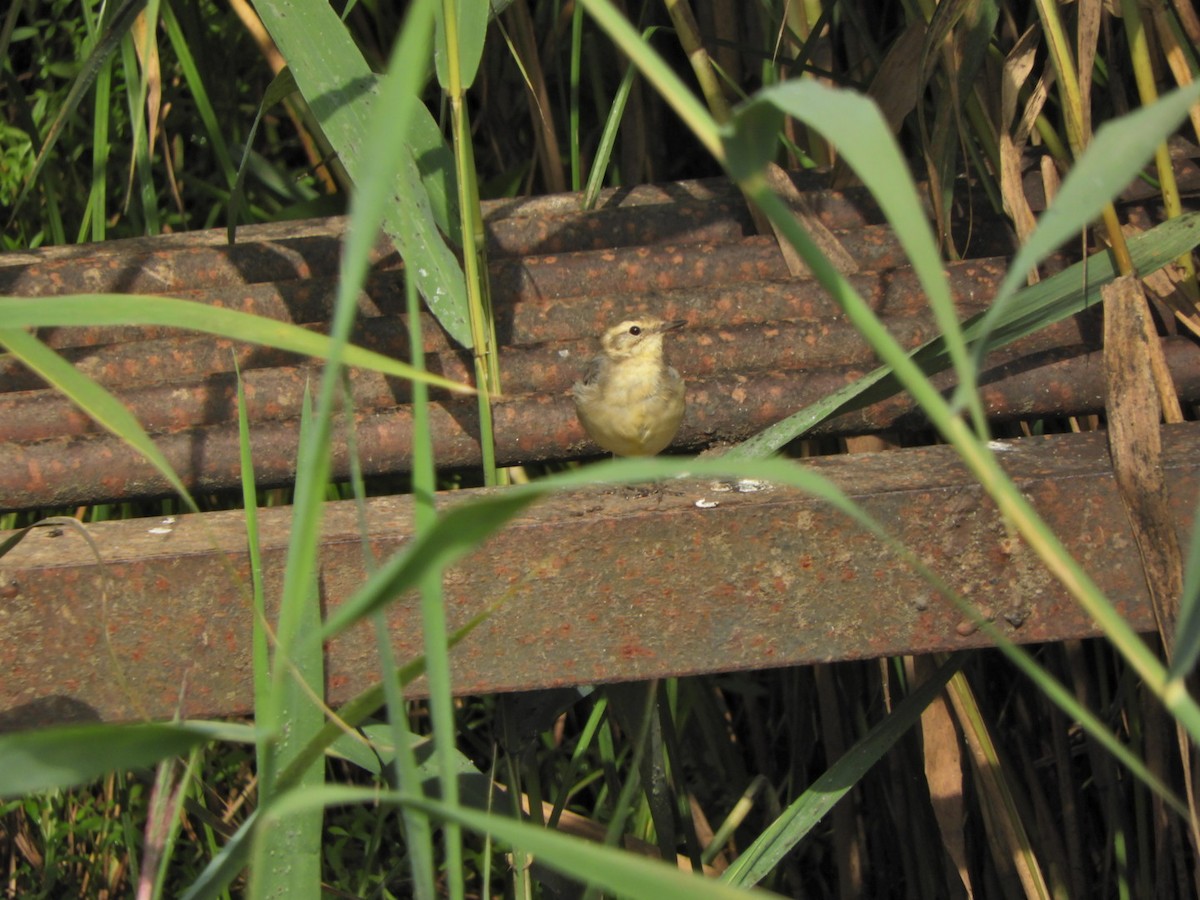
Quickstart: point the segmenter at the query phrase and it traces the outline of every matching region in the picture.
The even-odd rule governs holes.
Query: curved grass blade
[[[225,134],[209,96],[187,39],[170,3],[164,3],[162,20],[169,40],[175,53],[190,95],[203,125],[214,154],[217,165],[229,186],[233,185],[236,173],[225,139]]]
[[[379,116],[392,116],[395,111],[379,108],[376,79],[335,10],[324,0],[296,0],[287,4],[276,0],[264,0],[255,7],[291,68],[301,91],[353,182],[361,186],[373,123]],[[465,280],[457,258],[438,233],[432,210],[449,208],[456,188],[453,163],[430,174],[434,162],[442,166],[449,155],[435,121],[419,101],[406,134],[407,144],[395,178],[404,180],[404,188],[395,190],[396,200],[388,205],[383,222],[385,231],[396,243],[408,265],[405,275],[415,279],[421,294],[440,323],[464,347],[471,348]],[[446,194],[433,202],[429,199],[435,184]]]
[[[653,897],[657,900],[734,900],[738,898],[776,896],[759,890],[749,891],[681,870],[676,866],[514,819],[434,800],[393,792],[378,792],[363,788],[328,786],[318,790],[298,792],[284,799],[268,814],[282,818],[299,809],[357,804],[395,804],[419,810],[425,814],[498,839],[506,844],[528,850],[538,862],[576,881],[589,884],[619,896]]]
[[[244,196],[244,183],[252,153],[253,143],[264,114],[298,89],[294,78],[289,67],[284,67],[272,80],[264,93],[246,138],[242,158],[237,170],[228,203],[227,240],[231,245],[235,243],[236,231],[239,215]]]
[[[329,358],[333,344],[325,335],[288,323],[192,301],[152,295],[83,294],[41,298],[6,297],[0,305],[0,329],[12,330],[28,328],[92,325],[158,325],[195,330],[319,358]],[[420,381],[455,392],[474,393],[472,388],[429,373],[375,352],[347,344],[342,361],[347,365]]]
[[[1004,312],[987,325],[982,314],[966,321],[961,328],[967,342],[981,341],[987,328],[989,346],[994,350],[1079,312],[1099,301],[1099,288],[1115,279],[1116,269],[1110,254],[1100,253],[1013,295]],[[769,455],[830,417],[883,400],[902,389],[889,366],[881,366],[858,380],[834,392],[732,448],[726,455],[738,458],[754,458]],[[1139,270],[1145,274],[1156,270],[1200,243],[1200,214],[1193,213],[1167,222],[1129,241],[1129,250]],[[910,353],[927,376],[946,369],[951,363],[943,338],[938,336]]]
[[[0,344],[4,346],[25,365],[66,396],[98,423],[143,455],[160,473],[193,510],[199,510],[187,488],[138,421],[120,401],[100,385],[77,370],[68,362],[27,332],[18,329],[0,328]]]
[[[1037,228],[1016,255],[974,342],[976,365],[981,364],[983,356],[995,346],[990,334],[1005,320],[1009,302],[1032,269],[1071,238],[1089,225],[1152,157],[1158,145],[1174,130],[1200,98],[1200,83],[1173,91],[1154,104],[1142,107],[1102,126],[1096,133],[1088,148],[1071,169],[1051,205],[1039,219]],[[1148,274],[1135,260],[1139,274]]]
[[[229,896],[228,887],[244,868],[250,852],[250,844],[256,834],[262,811],[261,807],[252,811],[220,850],[209,862],[197,878],[181,896],[180,900],[213,900]]]
[[[256,729],[244,725],[199,721],[185,721],[177,723],[95,724],[66,726],[0,735],[0,798],[20,797],[31,793],[82,784],[111,771],[151,766],[167,757],[184,754],[194,747],[218,740],[253,744],[257,736]]]
[[[635,66],[629,64],[614,96],[600,139],[593,157],[581,206],[585,210],[593,209],[596,203],[611,161],[612,153],[636,75],[638,71]],[[652,26],[642,31],[642,40],[648,42],[661,26]]]
[[[936,239],[921,205],[912,177],[891,131],[875,103],[864,96],[831,87],[814,79],[802,79],[766,87],[735,111],[732,127],[726,130],[724,139],[730,171],[739,182],[756,177],[773,154],[784,113],[827,136],[865,185],[886,216],[924,290],[963,391],[970,400],[971,413],[978,433],[985,434],[986,426],[982,406],[974,388],[976,375],[960,327]]]
[[[382,608],[405,591],[417,587],[430,572],[439,572],[472,550],[540,496],[545,491],[513,488],[482,500],[459,506],[442,515],[434,526],[423,533],[381,567],[367,582],[326,619],[321,640],[329,640],[352,625]]]

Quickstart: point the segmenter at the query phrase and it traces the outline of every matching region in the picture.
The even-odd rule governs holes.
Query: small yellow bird
[[[678,430],[685,410],[685,384],[679,373],[665,362],[663,356],[663,337],[666,332],[685,325],[683,321],[665,321],[647,318],[626,321],[607,330],[601,340],[601,353],[590,361],[583,379],[573,386],[573,396],[578,417],[587,432],[599,446],[619,456],[648,456],[657,454],[671,442]]]

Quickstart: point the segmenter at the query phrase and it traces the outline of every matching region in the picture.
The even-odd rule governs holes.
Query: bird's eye
[[[629,328],[629,334],[636,336],[641,334],[642,330],[639,326],[635,325]]]

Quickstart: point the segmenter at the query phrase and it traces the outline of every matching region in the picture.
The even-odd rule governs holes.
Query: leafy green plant
[[[248,865],[250,895],[316,896],[321,890],[321,850],[346,850],[321,830],[325,811],[343,805],[400,810],[412,893],[466,895],[465,860],[481,839],[488,859],[493,840],[562,874],[605,890],[643,896],[733,896],[735,884],[784,886],[788,863],[838,800],[864,785],[867,771],[891,749],[901,753],[910,725],[965,661],[955,658],[924,684],[909,684],[892,711],[868,725],[865,711],[845,755],[792,768],[825,770],[750,836],[720,882],[518,821],[521,787],[529,798],[529,818],[541,820],[542,772],[510,760],[510,798],[495,797],[493,772],[460,752],[469,732],[454,701],[448,658],[457,635],[447,635],[440,586],[444,570],[550,491],[688,475],[751,476],[798,487],[842,510],[977,620],[975,611],[816,473],[788,460],[762,458],[836,411],[902,388],[915,398],[1047,566],[1100,623],[1141,683],[1197,738],[1200,714],[1183,681],[1200,648],[1194,601],[1197,553],[1193,547],[1175,665],[1166,669],[1116,613],[1003,474],[987,444],[987,424],[973,386],[983,352],[1081,309],[1120,268],[1108,254],[1096,254],[1060,275],[1022,290],[1027,271],[1086,224],[1139,169],[1200,96],[1192,87],[1100,130],[1017,259],[990,312],[970,323],[956,321],[935,241],[888,125],[870,103],[812,80],[769,85],[718,123],[620,15],[600,0],[582,4],[789,240],[886,362],[880,370],[718,459],[619,461],[572,471],[476,498],[441,515],[434,508],[435,477],[424,385],[432,382],[418,353],[407,365],[375,357],[346,343],[371,244],[381,226],[400,244],[406,263],[411,346],[420,348],[418,290],[450,334],[478,352],[479,374],[489,371],[486,286],[479,269],[477,194],[464,101],[483,48],[482,10],[469,4],[413,3],[385,76],[375,76],[339,18],[323,3],[308,4],[306,21],[266,2],[260,10],[289,62],[296,84],[356,186],[330,338],[159,298],[56,298],[0,303],[0,343],[152,459],[153,443],[112,397],[84,379],[22,329],[85,322],[161,322],[254,340],[327,358],[328,365],[311,398],[298,465],[293,527],[278,620],[267,622],[260,583],[255,598],[256,727],[199,723],[88,727],[0,737],[0,796],[76,784],[101,771],[143,766],[217,740],[253,743],[257,759],[258,792],[256,810],[220,841],[187,897],[219,896]],[[317,617],[315,560],[332,435],[346,365],[368,366],[413,380],[417,421],[413,481],[418,503],[417,538],[392,559],[379,561],[367,582],[323,623]],[[787,117],[828,138],[871,191],[904,241],[944,333],[912,354],[904,353],[771,193],[761,174]],[[630,830],[660,841],[673,814],[656,801],[654,785],[685,785],[677,735],[692,724],[705,693],[673,686],[645,693],[653,702],[627,704],[609,694],[594,700],[547,817],[561,823],[581,779],[601,784],[595,808],[610,821],[609,842]],[[364,620],[375,625],[380,683],[338,711],[324,709],[320,674],[322,641]],[[1050,673],[993,633],[1020,669],[1173,811],[1186,816],[1186,805]],[[1200,219],[1188,215],[1129,242],[1129,260],[1144,274],[1200,244]],[[420,594],[425,656],[419,663],[397,666],[380,613],[399,594]],[[453,154],[420,99],[431,50],[452,108]],[[371,788],[326,783],[325,753],[357,759],[384,780]],[[402,691],[420,670],[429,675],[429,739],[425,741]],[[948,401],[931,387],[929,373],[953,366],[960,388]],[[252,459],[244,455],[248,542],[254,546]],[[467,247],[465,276],[445,236]],[[582,779],[582,759],[593,751],[601,761]],[[690,845],[695,863],[721,851]],[[620,732],[634,732],[633,745],[617,749]],[[709,713],[703,725],[712,730],[723,716]],[[513,883],[529,885],[521,866]],[[386,722],[366,722],[384,708]]]

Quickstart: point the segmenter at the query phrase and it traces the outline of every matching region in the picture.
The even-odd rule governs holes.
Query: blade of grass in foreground
[[[433,724],[433,739],[440,794],[447,803],[459,804],[458,779],[454,764],[457,734],[453,703],[441,569],[432,569],[419,579],[422,643],[428,672],[430,713]],[[423,384],[413,384],[413,418],[412,473],[414,497],[414,532],[419,535],[434,527],[438,517],[434,502],[437,489],[428,392]],[[429,818],[416,809],[403,809],[403,816],[420,843],[413,855],[413,875],[420,893],[433,897],[436,869]],[[456,826],[446,826],[444,834],[445,855],[448,872],[447,893],[456,900],[464,894],[461,833]],[[408,284],[406,294],[414,366],[424,366],[423,343],[416,287]],[[398,744],[397,762],[407,779],[398,784],[409,792],[422,793],[414,759],[407,744]],[[402,703],[391,703],[388,709],[398,734],[402,723],[407,726],[406,710]],[[491,442],[490,416],[481,422],[481,438],[485,446]],[[382,641],[388,637],[382,608],[374,615]],[[486,390],[479,396],[481,413],[489,403]],[[477,357],[476,373],[481,385],[486,385]],[[485,480],[490,471],[485,453]],[[475,294],[469,281],[468,293]]]
[[[511,846],[518,845],[529,850],[538,862],[580,883],[586,883],[620,896],[652,897],[656,900],[732,900],[736,898],[776,896],[763,891],[737,888],[723,882],[681,871],[677,866],[563,834],[521,821],[421,797],[415,797],[393,792],[377,792],[361,788],[328,786],[322,789],[295,793],[281,802],[280,815],[286,815],[293,808],[333,806],[351,804],[395,804],[416,809],[427,815],[494,837]]]
[[[93,325],[157,325],[194,330],[319,358],[329,358],[333,352],[333,340],[324,335],[289,323],[196,302],[154,295],[83,294],[52,297],[6,297],[0,307],[0,329],[15,329]],[[434,386],[462,393],[474,393],[472,388],[414,368],[407,364],[378,353],[347,344],[342,352],[343,364],[409,379],[418,379]]]
[[[270,677],[270,651],[267,632],[268,624],[266,619],[262,556],[257,514],[258,500],[251,447],[250,426],[241,372],[235,358],[234,366],[237,377],[238,420],[242,491],[246,536],[251,577],[253,618],[252,633],[252,663],[256,708],[265,702]]]
[[[288,63],[302,93],[361,195],[367,192],[364,170],[378,120],[396,116],[396,108],[378,97],[376,79],[341,19],[326,0],[261,0],[254,6]],[[391,199],[383,218],[384,227],[406,262],[406,275],[416,280],[423,297],[441,324],[464,347],[471,348],[465,280],[458,261],[437,230],[433,211],[452,208],[453,167],[423,179],[422,167],[432,161],[443,166],[449,158],[438,126],[422,103],[415,104],[408,120],[404,153],[392,158],[394,180],[383,186],[382,198]],[[429,55],[424,53],[410,61],[420,68],[417,81],[406,83],[416,101]]]
[[[184,721],[176,723],[110,724],[74,725],[0,735],[0,798],[20,797],[40,791],[82,784],[111,771],[150,766],[167,757],[185,754],[192,748],[216,740],[253,743],[259,735],[254,728],[244,725],[198,721]]]
[[[19,329],[0,328],[0,343],[25,365],[70,399],[97,422],[144,456],[163,476],[193,511],[198,511],[198,507],[180,478],[137,420],[119,400],[97,383],[77,370],[68,362],[32,335]]]
[[[425,0],[411,7],[377,98],[390,115],[376,118],[362,136],[369,151],[342,159],[357,181],[341,261],[337,296],[330,328],[330,353],[324,369],[310,426],[303,429],[297,474],[293,524],[285,567],[271,690],[264,707],[255,711],[276,739],[266,756],[272,763],[260,777],[264,812],[286,799],[289,793],[317,790],[323,781],[324,765],[319,759],[299,773],[296,785],[282,790],[277,782],[278,771],[302,754],[304,745],[322,730],[322,710],[314,701],[321,697],[323,644],[310,638],[321,630],[316,561],[324,491],[330,473],[333,415],[342,386],[342,367],[357,308],[356,301],[368,267],[369,257],[380,223],[408,208],[419,186],[403,182],[398,200],[393,200],[389,188],[412,157],[404,150],[394,153],[419,111],[428,114],[420,103],[416,87],[429,50],[432,22],[431,0]],[[320,896],[321,810],[317,809],[292,815],[285,827],[259,830],[250,871],[251,896]],[[410,245],[406,248],[407,278],[435,264]],[[303,87],[307,76],[306,61],[291,60],[298,83]],[[298,682],[292,674],[294,665],[309,679],[307,685]],[[339,21],[336,34],[346,35]],[[326,4],[324,14],[334,14]]]
[[[294,564],[297,543],[319,529],[320,509],[304,498],[321,495],[328,478],[313,437],[321,424],[311,410],[307,388],[300,426],[300,453],[297,461],[296,502],[293,513],[292,532],[276,624],[276,641],[267,683],[256,687],[255,720],[266,736],[258,745],[259,803],[267,810],[280,796],[278,771],[294,762],[325,724],[320,702],[324,696],[324,651],[321,645],[300,639],[320,627],[320,592],[313,562],[301,567]],[[263,852],[250,872],[250,897],[320,897],[322,822],[321,812],[308,811],[262,837]],[[314,789],[324,783],[325,768],[322,761],[316,760],[297,772],[297,785]],[[315,556],[316,547],[304,548]]]
[[[1116,278],[1116,268],[1109,253],[1098,253],[1051,277],[1018,292],[1008,304],[1003,316],[985,325],[983,313],[963,323],[964,338],[971,343],[981,340],[987,330],[987,343],[994,350],[1099,303],[1099,288]],[[884,365],[732,448],[727,455],[742,458],[755,458],[769,455],[833,416],[877,402],[903,390],[891,366]],[[1200,213],[1193,213],[1165,223],[1128,241],[1129,251],[1140,272],[1150,273],[1172,261],[1174,253],[1185,253],[1200,243]],[[945,370],[951,364],[944,340],[940,336],[913,350],[909,355],[927,376]]]

